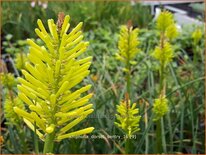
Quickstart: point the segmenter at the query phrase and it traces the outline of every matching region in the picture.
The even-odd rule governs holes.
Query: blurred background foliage
[[[49,18],[53,18],[56,22],[58,12],[63,12],[70,15],[72,28],[82,20],[84,23],[84,32],[85,40],[90,41],[90,46],[85,54],[93,56],[93,62],[91,68],[91,74],[83,83],[91,83],[93,87],[94,96],[91,101],[94,105],[95,112],[80,125],[86,126],[88,123],[95,127],[94,131],[90,136],[99,136],[104,138],[67,139],[60,143],[56,143],[56,153],[124,153],[124,148],[123,134],[119,129],[114,126],[116,107],[124,97],[125,89],[125,80],[121,69],[121,65],[115,58],[115,54],[118,50],[117,46],[119,35],[120,26],[131,20],[134,26],[140,28],[139,34],[140,46],[141,51],[135,59],[138,63],[132,72],[132,78],[133,92],[132,101],[136,102],[140,109],[140,113],[142,117],[140,124],[141,131],[137,133],[133,153],[154,153],[155,145],[155,125],[151,120],[151,109],[154,98],[158,95],[158,64],[150,55],[159,41],[159,35],[156,30],[152,14],[150,8],[139,3],[132,4],[129,2],[51,2],[42,1],[40,2],[2,2],[1,43],[3,57],[8,71],[13,73],[15,77],[21,76],[21,72],[27,59],[28,47],[24,40],[31,37],[41,45],[42,44],[33,31],[37,26],[36,22],[39,17],[45,23]],[[204,34],[204,26],[197,27],[192,24],[181,28],[179,37],[173,41],[175,53],[175,58],[174,62],[169,64],[168,75],[167,77],[168,83],[167,97],[169,101],[170,111],[168,115],[170,119],[164,119],[165,126],[164,131],[166,139],[166,143],[167,153],[204,153],[205,148],[204,101],[204,65],[205,61],[204,54],[204,39],[203,35],[198,43],[194,45],[192,34],[199,27]],[[7,120],[2,112],[1,117],[1,130],[3,135],[0,139],[3,153],[38,153],[37,149],[42,150],[42,142],[36,140],[34,133],[27,128],[23,123],[18,126],[12,125],[8,125]],[[6,99],[7,88],[3,86],[3,92],[1,98],[3,109]],[[198,54],[198,61],[193,61],[194,53]],[[107,138],[114,135],[120,135],[122,138]],[[13,91],[15,97],[17,94],[17,89],[15,84]]]

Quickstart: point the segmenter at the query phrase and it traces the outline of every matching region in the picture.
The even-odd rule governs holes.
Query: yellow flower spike
[[[161,95],[157,100],[156,98],[153,105],[153,109],[152,110],[155,116],[154,117],[154,121],[156,121],[160,119],[162,117],[169,111],[168,102],[167,98],[166,97]]]
[[[129,100],[127,104],[126,102],[128,101],[123,101],[119,104],[121,105],[117,105],[117,110],[118,114],[116,114],[117,121],[115,122],[115,126],[116,125],[120,128],[129,136],[130,136],[136,132],[140,130],[139,125],[140,120],[141,116],[139,116],[139,109],[135,108],[136,104],[136,103],[131,104]]]
[[[62,38],[63,34],[64,34],[68,31],[69,25],[69,23],[68,23],[70,19],[70,16],[68,15],[66,15],[64,19],[64,20],[61,31],[60,35]]]
[[[31,130],[35,131],[34,125],[36,128],[36,133],[40,138],[41,140],[48,139],[52,134],[52,139],[49,139],[51,144],[62,134],[70,134],[70,130],[72,133],[76,133],[72,128],[77,125],[93,112],[92,106],[89,102],[89,100],[92,96],[92,94],[85,93],[91,88],[91,85],[83,86],[76,86],[90,73],[89,68],[91,64],[92,57],[83,57],[79,58],[80,55],[85,52],[89,43],[83,40],[83,34],[81,30],[82,22],[75,26],[69,34],[66,34],[69,27],[69,16],[66,16],[65,19],[58,20],[56,26],[53,20],[48,20],[48,27],[49,31],[45,28],[41,20],[37,21],[39,28],[35,29],[35,32],[44,43],[44,45],[40,46],[28,38],[27,42],[30,46],[30,51],[28,55],[29,62],[26,63],[25,70],[21,70],[24,77],[18,79],[20,85],[17,87],[19,91],[19,97],[28,108],[20,109],[18,107],[14,107],[14,112],[25,119],[23,120]],[[91,132],[94,128],[88,128],[90,129],[76,131],[78,134]],[[52,152],[47,150],[49,146],[44,153]]]
[[[157,25],[156,25],[158,30],[162,31],[160,32],[165,32],[168,27],[174,24],[174,21],[173,14],[168,11],[162,11],[158,17],[157,20]]]
[[[124,25],[120,27],[120,32],[118,44],[118,53],[115,54],[117,60],[119,60],[124,63],[125,67],[126,67],[125,71],[129,73],[131,69],[130,66],[130,61],[132,61],[134,60],[136,56],[140,51],[138,48],[139,42],[138,37],[138,33],[139,29],[137,29],[137,28],[133,30],[132,27],[128,27],[125,25]]]
[[[85,134],[91,133],[94,129],[95,128],[92,127],[88,128],[77,131],[67,134],[61,135],[57,137],[57,140],[61,140],[67,138],[73,137]]]
[[[8,96],[9,95],[6,95],[6,99],[4,103],[3,109],[4,111],[4,115],[6,119],[6,123],[14,125],[18,125],[22,123],[22,119],[14,112],[13,107],[15,106],[21,109],[25,109],[23,102],[17,97],[14,97],[12,101]]]
[[[48,133],[52,133],[54,130],[55,126],[56,125],[52,124],[50,126],[46,128],[46,132]]]

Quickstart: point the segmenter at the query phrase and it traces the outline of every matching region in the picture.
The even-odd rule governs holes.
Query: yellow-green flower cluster
[[[119,104],[121,105],[117,105],[117,110],[118,114],[116,114],[117,122],[115,122],[115,126],[116,125],[120,128],[129,136],[130,136],[140,130],[139,125],[140,120],[141,116],[137,115],[139,114],[139,110],[140,109],[136,108],[136,103],[131,104],[129,100],[127,104],[127,101],[123,101]]]
[[[152,110],[154,114],[154,121],[156,121],[160,119],[162,117],[169,111],[168,102],[167,98],[164,96],[160,95],[160,96],[157,100],[156,98],[153,105],[153,109]]]
[[[17,82],[13,74],[9,73],[2,73],[0,74],[2,83],[4,87],[8,88],[10,90],[14,87],[16,87],[17,83]]]
[[[137,28],[133,30],[132,27],[122,26],[121,27],[119,39],[118,46],[119,51],[120,52],[116,53],[116,58],[126,64],[128,63],[132,64],[136,64],[136,62],[134,60],[135,57],[138,52],[140,52],[140,50],[136,47],[139,45],[138,36],[138,32],[139,30]]]
[[[17,97],[14,98],[13,101],[7,97],[4,103],[4,115],[6,119],[7,124],[12,124],[16,125],[20,123],[21,120],[22,122],[22,119],[14,112],[13,107],[15,106],[21,109],[25,109],[23,102]]]
[[[156,22],[157,29],[160,33],[160,42],[158,46],[157,45],[152,55],[152,56],[158,60],[162,66],[166,67],[169,62],[171,62],[174,56],[174,52],[171,44],[170,43],[171,40],[177,37],[178,33],[177,27],[176,27],[174,19],[172,13],[171,13],[167,11],[162,11],[158,17],[157,20],[157,24]]]
[[[197,44],[201,39],[203,35],[202,36],[202,32],[200,28],[199,28],[195,29],[195,30],[192,34],[192,39],[193,39],[195,44]]]
[[[84,95],[91,87],[91,85],[87,85],[78,89],[75,86],[79,84],[89,73],[89,69],[92,57],[77,58],[85,52],[89,43],[83,41],[83,35],[81,30],[82,22],[73,28],[69,34],[66,34],[70,26],[69,22],[70,18],[67,14],[62,22],[55,24],[53,19],[48,19],[48,28],[50,32],[49,34],[40,19],[37,22],[39,28],[34,29],[36,33],[45,44],[45,46],[40,46],[30,39],[26,40],[30,46],[30,51],[28,55],[29,61],[25,64],[26,69],[22,71],[24,78],[17,78],[21,85],[18,85],[19,94],[18,95],[21,100],[27,105],[29,110],[24,110],[18,107],[14,107],[14,110],[18,115],[23,117],[25,123],[33,130],[35,129],[34,123],[37,127],[36,133],[43,141],[46,135],[51,133],[55,135],[55,140],[59,141],[66,138],[70,138],[72,136],[76,136],[92,132],[94,128],[91,127],[76,131],[73,128],[87,117],[91,113],[93,112],[92,105],[87,103],[92,96],[92,93]]]

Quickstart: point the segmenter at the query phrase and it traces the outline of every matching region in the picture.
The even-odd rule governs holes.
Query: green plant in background
[[[173,59],[174,55],[174,51],[172,46],[169,42],[176,37],[177,37],[178,33],[173,16],[174,15],[167,11],[162,11],[158,17],[156,22],[157,30],[159,31],[160,35],[160,41],[158,47],[157,45],[152,55],[153,57],[159,61],[159,74],[160,78],[159,83],[159,98],[155,99],[155,101],[153,104],[154,121],[156,121],[156,137],[157,141],[156,146],[156,153],[162,153],[163,151],[163,147],[165,152],[165,147],[163,143],[162,142],[162,135],[164,138],[164,134],[161,132],[165,129],[161,129],[164,127],[163,124],[162,117],[169,111],[167,98],[165,97],[166,89],[166,79],[165,77],[166,73],[166,69],[168,65]]]
[[[90,89],[91,85],[84,86],[78,89],[75,86],[79,84],[89,73],[89,67],[91,64],[91,57],[81,58],[83,59],[77,58],[83,53],[84,53],[89,43],[82,41],[83,37],[81,29],[83,23],[79,23],[68,35],[67,32],[70,26],[69,21],[70,17],[66,16],[64,19],[64,14],[59,14],[58,22],[55,25],[53,19],[48,19],[48,26],[51,33],[48,33],[40,20],[36,21],[40,29],[36,28],[35,31],[40,38],[45,42],[46,46],[39,46],[29,38],[27,41],[30,46],[30,52],[28,56],[29,60],[26,64],[26,70],[21,70],[25,78],[17,78],[21,85],[18,85],[19,94],[18,95],[21,100],[26,104],[29,110],[27,111],[14,106],[14,110],[18,115],[23,117],[25,123],[38,135],[40,139],[44,141],[44,149],[43,153],[53,153],[54,141],[60,141],[63,139],[92,132],[94,128],[92,127],[87,128],[75,131],[73,128],[83,120],[91,113],[93,113],[92,104],[87,104],[89,99],[92,97],[92,93],[82,97],[82,94]]]
[[[6,124],[9,131],[9,132],[14,131],[14,133],[9,135],[9,138],[11,141],[12,146],[8,146],[8,149],[12,149],[14,146],[14,149],[18,148],[20,153],[28,153],[28,146],[26,143],[25,134],[23,129],[23,119],[17,115],[13,109],[14,105],[15,106],[21,109],[25,109],[25,107],[23,103],[16,95],[16,90],[17,82],[13,74],[9,73],[0,73],[0,78],[4,87],[3,86],[5,92],[3,108],[4,112],[4,116],[6,120]],[[15,140],[16,142],[19,138],[19,142],[20,143],[16,144]]]
[[[24,109],[24,105],[18,97],[17,98],[14,92],[14,88],[16,87],[17,83],[17,82],[13,74],[9,73],[2,73],[0,74],[2,82],[2,83],[6,89],[6,95],[4,105],[5,119],[6,117],[7,124],[13,125],[17,125],[18,126],[22,120],[20,118],[13,110],[13,107],[16,106],[20,108],[20,109]]]

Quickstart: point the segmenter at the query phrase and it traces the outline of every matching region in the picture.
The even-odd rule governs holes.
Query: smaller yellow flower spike
[[[125,26],[121,26],[120,33],[120,35],[118,45],[119,52],[117,53],[116,54],[116,58],[126,64],[128,63],[133,64],[135,64],[134,61],[133,61],[137,53],[141,51],[136,47],[139,45],[138,36],[138,32],[139,30],[137,28],[133,30],[132,27],[128,27],[124,25]]]
[[[154,114],[154,121],[156,121],[163,117],[169,110],[168,103],[168,102],[167,98],[163,95],[164,96],[160,95],[160,96],[157,100],[156,98],[153,105],[153,109],[152,110]]]
[[[117,105],[117,110],[118,114],[116,114],[117,122],[115,122],[115,126],[116,125],[120,128],[129,136],[130,136],[140,130],[139,125],[140,120],[141,116],[137,115],[139,114],[139,110],[140,109],[136,108],[136,103],[131,104],[129,99],[128,104],[127,101],[123,101],[119,104],[121,105]]]
[[[201,39],[203,37],[202,32],[200,28],[197,28],[192,34],[192,39],[193,39],[195,44],[197,44]]]
[[[23,121],[15,112],[13,109],[14,105],[15,106],[21,109],[25,109],[23,102],[17,97],[16,96],[13,100],[9,99],[8,95],[7,98],[4,103],[4,110],[6,121],[8,124],[17,125],[22,121]]]
[[[162,11],[158,17],[157,19],[157,23],[156,25],[158,30],[159,30],[164,33],[168,27],[174,24],[174,21],[173,14],[168,11]]]
[[[172,61],[172,60],[174,56],[173,50],[169,42],[165,42],[164,45],[164,47],[163,48],[159,46],[157,46],[152,54],[152,56],[158,60],[159,60],[159,61],[162,66],[163,64],[165,68],[167,64]]]
[[[14,75],[10,73],[0,73],[0,78],[4,87],[8,88],[10,90],[14,87],[16,86],[17,82],[15,79]]]

